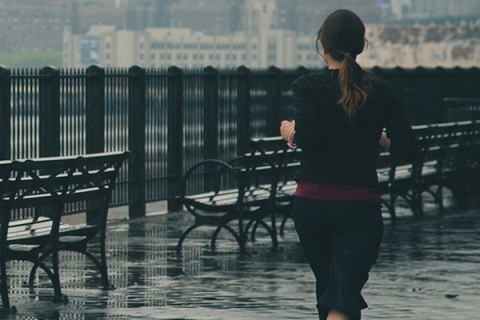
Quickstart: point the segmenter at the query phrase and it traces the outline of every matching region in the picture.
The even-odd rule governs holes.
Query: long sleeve
[[[411,126],[401,100],[396,93],[395,93],[390,101],[388,101],[388,105],[386,109],[385,120],[385,125],[387,136],[391,141],[389,150],[392,156],[408,161],[414,161],[420,154],[416,136]]]
[[[312,91],[313,93],[312,83],[302,77],[293,83],[292,88],[292,92],[294,108],[295,130],[296,132],[294,137],[296,145],[309,153],[315,153],[315,151],[323,150],[325,146],[321,138],[324,133],[322,129],[322,125],[320,121],[316,107],[313,103]]]

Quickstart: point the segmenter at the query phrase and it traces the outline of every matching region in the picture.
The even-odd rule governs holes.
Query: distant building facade
[[[479,0],[462,0],[458,1],[450,0],[388,0],[385,8],[384,9],[389,11],[391,14],[388,19],[395,21],[401,21],[405,20],[409,21],[426,22],[434,20],[453,20],[476,16],[480,18],[480,4]]]
[[[141,65],[148,68],[166,68],[174,65],[183,68],[202,68],[206,66],[211,66],[219,68],[235,68],[242,65],[252,68],[265,68],[271,66],[275,66],[283,68],[292,68],[301,65],[308,67],[317,67],[323,63],[313,49],[314,38],[310,36],[300,36],[291,30],[276,28],[278,22],[275,13],[277,9],[276,0],[247,0],[245,4],[246,10],[243,23],[245,31],[216,35],[199,32],[189,28],[147,28],[142,31],[118,29],[114,26],[92,26],[86,34],[73,34],[69,29],[65,30],[63,38],[63,67],[70,68],[85,67],[92,64],[99,64],[106,67],[126,67],[134,65]]]
[[[0,0],[0,52],[11,53],[29,50],[52,50],[61,51],[63,47],[62,42],[62,35],[65,27],[77,34],[87,32],[91,25],[99,24],[108,25],[115,25],[118,29],[143,30],[147,27],[163,27],[170,26],[170,17],[168,8],[175,0],[42,0]]]
[[[95,63],[107,67],[128,67],[134,65],[139,65],[149,68],[167,68],[174,65],[183,68],[202,68],[208,66],[219,68],[235,68],[242,65],[252,68],[265,68],[272,66],[283,68],[295,68],[299,66],[310,68],[317,68],[325,66],[324,60],[314,51],[314,37],[300,35],[281,29],[260,29],[254,33],[240,32],[227,36],[206,35],[186,28],[150,28],[143,31],[118,30],[113,26],[92,27],[86,35],[75,35],[65,32],[64,47],[64,67],[73,68],[85,67]],[[420,66],[428,68],[443,67],[465,67],[480,66],[480,22],[467,25],[395,25],[367,24],[367,37],[370,47],[357,59],[364,68],[378,66],[388,68],[398,67],[413,68]]]
[[[56,50],[60,51],[62,48],[62,34],[64,27],[71,25],[71,15],[72,5],[64,0],[34,1],[27,0],[0,0],[0,52],[13,53],[26,50]]]
[[[147,28],[141,31],[119,29],[115,26],[93,26],[85,34],[74,34],[68,30],[64,31],[63,46],[63,66],[67,68],[77,68],[97,64],[107,67],[128,67],[134,65],[140,65],[147,68],[167,68],[174,65],[183,68],[202,68],[208,66],[219,68],[236,68],[242,65],[252,68],[266,68],[272,66],[283,68],[295,68],[301,66],[309,68],[317,68],[325,66],[322,57],[316,53],[314,48],[315,32],[304,34],[280,27],[283,22],[278,20],[278,9],[276,0],[246,0],[242,22],[243,30],[224,34],[208,34],[188,28]],[[368,51],[359,56],[359,62],[365,67],[377,66],[391,68],[398,66],[412,68],[419,66],[428,67],[451,67],[456,66],[463,67],[480,66],[480,21],[466,24],[431,24],[419,25],[366,24],[367,32],[366,36],[370,43]]]

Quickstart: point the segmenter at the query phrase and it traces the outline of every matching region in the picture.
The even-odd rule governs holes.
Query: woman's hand
[[[289,121],[285,120],[281,122],[280,131],[281,136],[284,140],[288,141],[288,136],[292,129],[294,129],[295,125],[295,121]]]
[[[382,134],[379,143],[384,149],[388,151],[390,146],[390,139],[387,138],[386,133],[387,132],[382,132]]]

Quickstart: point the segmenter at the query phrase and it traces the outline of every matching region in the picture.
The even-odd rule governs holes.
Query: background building
[[[430,47],[448,45],[453,47],[442,51],[466,52],[472,48],[477,48],[477,20],[480,15],[479,0],[304,0],[300,1],[284,0],[54,0],[0,0],[0,59],[0,64],[6,64],[5,54],[21,58],[18,52],[29,53],[28,58],[40,56],[39,51],[55,50],[58,67],[75,67],[98,63],[107,66],[127,66],[133,64],[140,64],[154,67],[172,65],[195,67],[207,65],[226,67],[243,64],[253,67],[264,67],[275,65],[279,67],[316,66],[324,64],[313,50],[313,42],[317,31],[327,14],[338,8],[348,8],[358,13],[365,23],[383,31],[372,33],[381,35],[373,44],[379,48],[373,50],[372,57],[383,51],[380,46],[396,45],[395,38],[407,39],[402,35],[407,29],[416,33],[414,25],[422,25],[425,30],[430,23],[438,26],[437,31],[430,31],[425,37]],[[464,43],[454,44],[442,35],[441,25],[463,26]],[[371,59],[390,65],[409,60],[408,66],[421,59]],[[426,64],[441,63],[447,66],[458,61],[432,59]],[[164,45],[174,45],[180,52],[160,49]],[[409,44],[400,50],[418,50]],[[385,53],[389,56],[399,56],[399,51]],[[218,43],[223,43],[223,49],[215,49]],[[24,64],[21,59],[20,66],[31,67]],[[186,47],[182,41],[190,41]],[[190,49],[195,44],[197,51]],[[442,53],[442,57],[450,56]]]
[[[72,4],[64,0],[35,1],[29,0],[0,0],[0,52],[15,52],[27,50],[62,50],[62,34],[64,27],[72,25]]]
[[[216,34],[200,32],[190,28],[147,28],[142,31],[119,29],[115,26],[92,26],[86,34],[77,35],[68,30],[64,31],[63,65],[68,68],[77,67],[84,67],[96,63],[108,67],[126,67],[137,64],[147,67],[154,67],[165,68],[175,65],[184,68],[202,68],[206,66],[212,66],[220,68],[234,68],[243,65],[253,68],[263,68],[271,66],[290,68],[300,65],[312,67],[317,67],[323,63],[315,53],[313,47],[313,38],[308,36],[299,36],[292,30],[278,28],[277,9],[275,0],[249,0],[245,3],[247,11],[242,22],[245,31],[240,31]]]
[[[402,21],[409,23],[413,22],[422,23],[428,23],[432,21],[441,22],[445,22],[449,21],[453,22],[465,19],[476,19],[480,17],[480,2],[477,0],[463,0],[459,1],[447,0],[390,0],[385,2],[383,9],[387,11],[386,19],[383,19],[382,22],[389,23]]]
[[[220,68],[235,68],[242,65],[252,68],[266,68],[272,66],[283,68],[295,68],[299,66],[310,68],[318,68],[325,65],[321,57],[314,51],[315,31],[305,35],[298,31],[281,28],[281,24],[287,22],[280,20],[278,2],[274,0],[245,0],[242,15],[242,31],[211,33],[201,32],[191,28],[147,28],[142,31],[119,29],[115,26],[93,26],[86,34],[76,35],[67,30],[64,34],[63,65],[68,68],[86,67],[92,64],[99,64],[106,67],[128,67],[134,65],[139,65],[149,68],[167,68],[174,65],[183,68],[202,68],[208,66]],[[473,22],[459,25],[436,25],[372,24],[367,22],[367,39],[371,42],[367,52],[359,57],[359,62],[366,67],[378,66],[391,68],[401,66],[406,68],[443,66],[448,67],[458,66],[463,67],[480,66],[480,23]]]

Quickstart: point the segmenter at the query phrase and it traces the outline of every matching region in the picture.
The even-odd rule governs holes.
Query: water
[[[2,315],[0,319],[185,319],[317,319],[315,305],[314,278],[300,248],[293,226],[289,223],[285,237],[280,240],[282,252],[270,253],[270,243],[266,235],[260,234],[257,242],[248,245],[249,257],[238,257],[236,245],[227,234],[221,236],[217,253],[213,256],[205,246],[209,233],[205,231],[195,232],[188,237],[182,255],[177,257],[174,248],[181,231],[193,221],[185,211],[173,214],[154,216],[138,220],[110,222],[107,241],[110,278],[118,289],[111,291],[102,291],[96,288],[101,284],[99,276],[90,262],[78,254],[62,253],[61,276],[63,293],[69,297],[69,304],[56,304],[50,301],[53,291],[47,278],[41,272],[37,279],[38,287],[31,289],[22,288],[21,283],[25,280],[30,264],[21,262],[9,262],[11,302],[19,309],[16,315]],[[477,269],[480,264],[480,201],[474,201],[467,209],[449,208],[443,217],[438,215],[433,205],[423,220],[413,219],[406,214],[394,226],[387,221],[379,262],[374,267],[363,293],[370,307],[364,313],[363,319],[420,319],[424,320],[453,319],[479,319],[477,307],[480,301],[480,274]],[[96,243],[91,250],[99,252]]]

